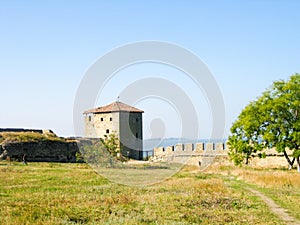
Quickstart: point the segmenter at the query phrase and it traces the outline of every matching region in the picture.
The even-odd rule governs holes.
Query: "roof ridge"
[[[121,110],[121,109],[118,103],[121,103],[119,102],[114,102],[116,103],[119,110]]]
[[[99,113],[116,112],[131,112],[140,113],[144,113],[144,111],[134,107],[122,102],[113,102],[113,103],[103,106],[88,110],[85,111],[84,114],[95,113]]]

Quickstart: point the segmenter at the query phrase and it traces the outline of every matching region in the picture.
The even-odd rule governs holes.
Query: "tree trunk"
[[[293,167],[293,165],[295,161],[295,156],[292,161],[290,159],[285,150],[283,152],[286,159],[289,165],[289,169],[290,171]]]
[[[248,165],[249,163],[249,157],[246,157],[246,161],[245,164]]]
[[[298,156],[297,159],[297,169],[300,174],[300,156]]]

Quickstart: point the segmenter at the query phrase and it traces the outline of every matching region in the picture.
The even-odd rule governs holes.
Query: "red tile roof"
[[[145,112],[141,110],[126,104],[121,102],[113,102],[115,103],[111,103],[111,104],[96,108],[85,111],[84,114],[88,114],[91,113],[95,114],[100,113],[119,112],[121,111],[124,112],[132,112],[139,113],[143,113]]]

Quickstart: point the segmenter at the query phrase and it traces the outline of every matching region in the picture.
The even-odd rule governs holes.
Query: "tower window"
[[[136,122],[138,122],[138,118],[136,118]]]
[[[112,117],[110,117],[110,121],[112,121]]]
[[[109,134],[109,129],[106,129],[106,133]]]
[[[103,121],[103,118],[101,118],[101,121]]]
[[[91,116],[89,116],[88,120],[91,121]]]
[[[138,133],[136,133],[136,138],[138,138]]]

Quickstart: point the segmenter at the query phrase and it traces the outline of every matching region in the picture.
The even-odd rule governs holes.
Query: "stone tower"
[[[93,109],[88,110],[84,112],[85,132],[85,137],[90,138],[104,138],[104,136],[113,133],[115,133],[121,143],[122,155],[127,156],[131,158],[138,159],[142,159],[143,157],[142,153],[143,147],[142,119],[143,111],[118,101],[104,106]]]

